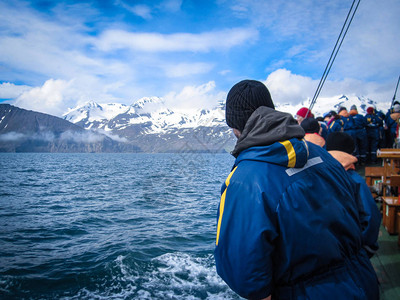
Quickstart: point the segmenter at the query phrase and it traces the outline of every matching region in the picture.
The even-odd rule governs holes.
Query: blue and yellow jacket
[[[331,121],[328,125],[329,126],[328,133],[328,134],[332,132],[343,131],[344,122],[340,117],[339,119],[335,119]]]
[[[354,124],[354,129],[359,130],[364,130],[368,124],[366,119],[363,115],[359,114],[354,114],[356,115],[352,115],[352,117]]]
[[[250,117],[233,153],[237,157],[234,167],[222,187],[222,194],[218,211],[215,256],[217,272],[230,287],[242,297],[258,299],[272,295],[278,299],[375,299],[379,296],[376,275],[362,246],[362,239],[358,208],[360,201],[356,184],[347,174],[340,164],[322,148],[302,140],[300,132],[286,114],[261,106]]]

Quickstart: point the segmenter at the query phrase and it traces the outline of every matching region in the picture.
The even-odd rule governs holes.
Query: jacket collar
[[[237,142],[232,154],[233,156],[237,157],[243,151],[252,147],[273,145],[273,143],[283,141],[290,140],[294,138],[301,139],[304,137],[305,133],[303,129],[290,114],[278,111],[265,106],[261,106],[254,111],[247,122],[240,137]]]
[[[292,168],[300,168],[304,166],[307,162],[309,153],[307,144],[305,140],[301,140],[294,137],[293,139],[276,142],[270,145],[266,146],[259,146],[251,147],[241,152],[235,161],[235,165],[239,164],[241,161],[246,160],[265,162],[282,166]]]

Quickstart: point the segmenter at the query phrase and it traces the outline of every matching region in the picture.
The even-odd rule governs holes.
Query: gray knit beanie
[[[275,109],[271,96],[266,86],[261,82],[253,80],[243,80],[232,87],[227,96],[226,105],[226,121],[228,126],[243,131],[244,128],[247,121],[253,112],[260,106],[264,106]]]

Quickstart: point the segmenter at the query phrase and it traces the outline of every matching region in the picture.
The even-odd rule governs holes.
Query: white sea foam
[[[210,300],[223,299],[241,299],[237,295],[233,293],[219,277],[216,272],[212,254],[202,257],[195,257],[189,254],[177,252],[164,254],[151,260],[149,265],[143,271],[143,267],[131,262],[133,260],[128,256],[118,256],[114,263],[116,268],[119,272],[113,275],[111,283],[107,280],[95,291],[90,291],[86,288],[80,290],[78,294],[62,299],[121,299],[186,299],[191,300],[206,299]]]

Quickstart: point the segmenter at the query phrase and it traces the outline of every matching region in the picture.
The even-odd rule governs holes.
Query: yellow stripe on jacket
[[[221,226],[222,218],[224,210],[225,201],[227,189],[229,185],[230,181],[231,178],[234,172],[236,171],[237,167],[235,167],[228,176],[225,182],[226,187],[221,197],[220,204],[219,212],[219,216],[217,228],[216,245],[218,245],[219,238],[220,234],[220,230]]]
[[[292,168],[295,166],[296,162],[296,153],[291,142],[288,140],[282,142],[278,142],[283,145],[285,148],[287,152],[288,158],[288,167]]]

